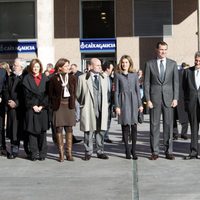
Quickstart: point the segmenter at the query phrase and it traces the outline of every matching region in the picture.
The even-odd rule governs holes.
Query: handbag
[[[141,125],[143,123],[144,119],[143,112],[138,111],[138,121]]]

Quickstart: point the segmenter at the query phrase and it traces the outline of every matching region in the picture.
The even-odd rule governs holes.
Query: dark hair
[[[55,67],[55,72],[58,72],[60,67],[61,69],[65,64],[66,62],[70,63],[71,62],[67,59],[65,58],[61,58],[56,62]]]
[[[28,72],[31,73],[33,72],[33,68],[36,63],[38,63],[40,66],[40,71],[38,72],[42,73],[43,72],[43,68],[42,64],[40,60],[36,58],[37,59],[32,59],[28,68]]]
[[[103,63],[102,66],[102,70],[105,71],[108,69],[110,69],[110,65],[113,65],[113,63],[109,61],[107,61]]]
[[[156,45],[156,47],[158,50],[160,45],[164,46],[168,46],[167,43],[163,41],[159,41]]]

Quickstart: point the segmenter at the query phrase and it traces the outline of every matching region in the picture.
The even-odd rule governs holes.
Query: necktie
[[[197,89],[199,89],[200,83],[200,77],[199,70],[197,70],[196,75],[196,83]]]
[[[94,75],[94,82],[97,88],[98,90],[99,88],[99,83],[98,76],[96,75]]]
[[[160,60],[160,78],[163,83],[164,77],[164,69],[163,60]]]

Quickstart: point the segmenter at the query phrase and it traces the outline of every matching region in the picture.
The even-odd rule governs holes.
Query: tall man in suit
[[[80,130],[84,132],[84,137],[85,155],[84,160],[90,160],[93,152],[93,132],[95,135],[96,145],[97,157],[101,159],[108,159],[108,156],[104,152],[104,138],[105,130],[107,130],[108,108],[108,84],[107,79],[101,72],[101,61],[97,58],[91,58],[89,67],[90,71],[80,76],[79,77],[77,91],[77,99],[80,104]]]
[[[159,155],[159,148],[160,126],[160,117],[162,112],[163,124],[164,148],[166,159],[173,160],[175,159],[173,152],[173,108],[177,106],[178,97],[179,93],[179,82],[178,71],[176,62],[170,59],[166,58],[168,46],[164,41],[157,42],[156,50],[157,58],[151,60],[146,63],[145,70],[145,81],[144,79],[145,96],[147,103],[147,105],[150,109],[150,144],[151,150],[152,156],[151,154],[150,160],[154,160],[158,159]]]
[[[198,135],[200,119],[200,51],[199,51],[195,53],[195,58],[194,56],[195,61],[195,65],[194,66],[187,69],[185,71],[183,78],[183,84],[185,99],[186,106],[188,113],[189,120],[191,128],[191,140],[190,151],[190,155],[185,157],[186,160],[199,158],[198,157],[199,152],[198,145]]]

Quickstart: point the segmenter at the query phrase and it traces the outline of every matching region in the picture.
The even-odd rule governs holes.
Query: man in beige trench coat
[[[80,130],[84,132],[84,137],[85,155],[84,160],[90,160],[93,152],[93,134],[95,134],[96,147],[97,153],[97,157],[101,159],[108,159],[108,156],[104,152],[104,135],[107,128],[108,110],[108,87],[107,78],[102,75],[101,70],[101,61],[97,58],[91,58],[89,66],[90,71],[83,75],[79,76],[77,91],[77,99],[80,104]]]

